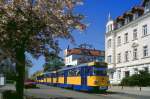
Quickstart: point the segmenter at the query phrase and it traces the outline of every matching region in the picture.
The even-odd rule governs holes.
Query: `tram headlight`
[[[94,84],[98,84],[99,82],[100,81],[96,80],[95,79]]]

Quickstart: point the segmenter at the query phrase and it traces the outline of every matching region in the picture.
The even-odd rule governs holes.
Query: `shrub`
[[[3,94],[3,99],[17,99],[17,95],[15,91],[7,90],[9,91],[5,91],[1,94]]]
[[[125,86],[150,86],[150,73],[149,73],[146,71],[140,71],[139,74],[135,74],[129,77],[127,77],[123,78],[120,85]]]

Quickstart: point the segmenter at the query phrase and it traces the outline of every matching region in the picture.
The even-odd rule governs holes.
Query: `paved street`
[[[25,95],[30,96],[32,96],[43,99],[56,99],[54,98],[59,99],[150,99],[150,93],[149,95],[150,91],[149,90],[145,91],[141,91],[141,92],[138,90],[130,88],[125,88],[122,90],[121,91],[121,87],[112,87],[108,92],[103,94],[97,93],[92,93],[80,92],[72,90],[60,88],[48,86],[38,85],[41,88],[35,89],[25,89]],[[7,85],[7,86],[0,88],[0,91],[9,90],[13,90],[16,88],[12,85]]]
[[[38,89],[29,89],[25,91],[27,92],[25,92],[27,95],[34,96],[42,98],[54,97],[68,97],[68,99],[150,99],[150,95],[148,94],[144,94],[141,92],[140,94],[140,91],[137,91],[137,94],[135,90],[134,93],[130,92],[132,93],[128,92],[127,94],[126,90],[124,93],[124,91],[120,91],[120,89],[115,89],[112,93],[112,90],[109,90],[108,93],[103,94],[97,93],[91,93],[81,92],[65,89],[55,87],[45,86],[39,86],[42,88]],[[61,99],[63,98],[59,98]]]

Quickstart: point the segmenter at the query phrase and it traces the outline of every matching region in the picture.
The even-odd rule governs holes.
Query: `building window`
[[[134,29],[133,32],[133,40],[136,40],[137,38],[137,29]]]
[[[125,20],[125,24],[128,24],[130,21],[130,17],[126,17]]]
[[[117,28],[121,28],[123,25],[123,23],[122,22],[118,22],[117,24]]]
[[[112,25],[111,23],[110,25],[110,31],[112,31],[113,30]]]
[[[108,48],[111,48],[111,39],[109,39],[108,42]]]
[[[143,25],[143,30],[142,28],[143,32],[143,36],[146,36],[147,34],[147,25]]]
[[[129,77],[130,75],[130,71],[125,71],[125,77]]]
[[[138,18],[139,17],[139,13],[137,12],[138,13],[134,13],[133,18],[134,20]]]
[[[107,26],[107,32],[109,32],[113,30],[113,25],[111,24]]]
[[[117,40],[117,46],[121,46],[121,36],[119,36]]]
[[[121,70],[118,70],[118,79],[121,79]]]
[[[112,62],[112,57],[113,56],[109,55],[107,61],[110,65]]]
[[[110,74],[110,79],[114,79],[113,78],[114,73],[112,71]]]
[[[137,48],[134,48],[133,51],[133,60],[137,60]]]
[[[117,56],[117,59],[118,63],[121,63],[121,54],[120,52]]]
[[[150,5],[148,1],[145,5],[145,13],[146,13],[150,11]]]
[[[129,52],[127,50],[125,53],[125,62],[128,62],[129,60]]]
[[[109,26],[106,27],[106,32],[109,32]]]
[[[125,39],[125,43],[128,43],[128,33],[125,33],[124,37],[125,35],[124,41]]]
[[[146,57],[148,56],[148,46],[144,46],[143,49],[143,56]]]

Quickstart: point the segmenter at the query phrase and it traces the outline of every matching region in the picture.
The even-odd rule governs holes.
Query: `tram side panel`
[[[73,68],[68,70],[67,82],[68,86],[72,88],[76,85],[80,86],[81,85],[81,81],[80,70],[82,68]]]

